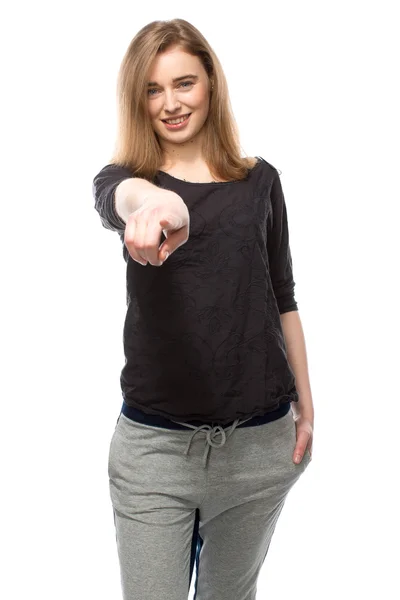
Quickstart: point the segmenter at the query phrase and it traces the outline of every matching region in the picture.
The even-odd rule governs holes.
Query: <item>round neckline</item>
[[[218,182],[214,181],[210,182],[197,182],[187,181],[176,177],[162,170],[158,170],[157,172],[184,184],[199,186],[210,185],[226,185],[243,182],[247,180],[250,172],[254,170],[261,161],[257,160],[259,161],[255,165],[249,172],[245,179],[240,180],[222,181]]]

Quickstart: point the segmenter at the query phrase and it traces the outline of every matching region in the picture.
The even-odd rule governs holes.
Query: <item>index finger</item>
[[[151,218],[147,222],[147,226],[145,234],[144,242],[144,246],[140,253],[144,256],[147,261],[154,266],[161,266],[163,262],[159,252],[161,242],[162,228],[157,219]]]

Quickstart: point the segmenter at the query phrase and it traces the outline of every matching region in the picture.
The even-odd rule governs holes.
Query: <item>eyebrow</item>
[[[191,78],[195,80],[198,80],[198,75],[188,74],[187,75],[181,76],[173,79],[173,83],[189,78]],[[147,87],[159,85],[157,83],[157,82],[149,82]]]

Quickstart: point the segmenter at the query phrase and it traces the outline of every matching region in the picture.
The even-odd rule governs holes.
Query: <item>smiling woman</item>
[[[156,21],[144,27],[132,41],[122,61],[118,78],[118,132],[114,152],[109,163],[127,166],[139,177],[153,182],[159,169],[185,179],[197,181],[235,181],[244,179],[257,162],[255,158],[242,156],[238,129],[231,109],[227,83],[222,67],[212,48],[198,30],[185,20],[177,19],[168,24],[168,32],[164,22]],[[188,115],[189,119],[177,124],[176,119]]]
[[[155,57],[149,72],[149,78],[147,107],[153,128],[163,152],[164,160],[163,170],[168,172],[172,169],[184,172],[184,165],[179,165],[179,154],[185,157],[185,162],[193,161],[196,156],[201,156],[206,132],[205,124],[209,115],[212,82],[199,57],[186,51],[177,43]],[[190,140],[190,155],[182,153],[188,140]]]
[[[178,600],[187,596],[196,560],[195,596],[224,599],[255,598],[257,580],[287,495],[309,464],[312,456],[305,449],[313,430],[304,413],[295,423],[290,407],[299,401],[295,369],[303,390],[308,390],[298,318],[285,319],[284,335],[281,316],[297,312],[285,198],[277,169],[261,157],[242,157],[223,70],[210,45],[195,27],[183,19],[151,22],[134,37],[122,62],[118,81],[119,127],[115,157],[94,177],[95,206],[105,227],[120,233],[126,262],[127,310],[123,334],[125,361],[121,373],[122,407],[110,445],[108,468],[124,599],[151,598]],[[288,359],[285,334],[288,338],[292,365]],[[303,458],[297,462],[295,448]]]
[[[162,171],[175,175],[184,180],[207,181],[229,181],[211,170],[207,160],[196,158],[202,156],[207,132],[206,124],[210,114],[210,95],[213,90],[213,80],[208,75],[199,57],[184,50],[177,43],[160,54],[154,59],[149,75],[147,106],[153,129],[163,153],[163,164],[159,166]],[[179,71],[186,73],[180,76]],[[190,139],[190,146],[186,145]],[[172,74],[168,79],[167,74]]]

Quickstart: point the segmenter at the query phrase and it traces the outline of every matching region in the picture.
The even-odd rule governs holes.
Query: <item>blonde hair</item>
[[[213,177],[225,180],[240,180],[245,178],[255,163],[255,159],[241,156],[239,134],[231,106],[226,79],[220,62],[209,44],[200,32],[184,18],[164,21],[153,21],[142,28],[131,41],[120,66],[117,83],[117,134],[114,153],[109,162],[130,168],[136,176],[152,181],[163,162],[163,153],[147,111],[147,77],[152,64],[157,55],[176,45],[186,52],[199,58],[210,80],[210,102],[208,116],[203,126],[204,132],[203,156]]]

